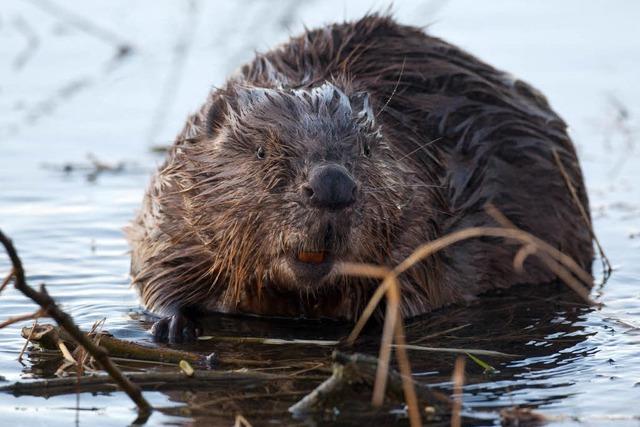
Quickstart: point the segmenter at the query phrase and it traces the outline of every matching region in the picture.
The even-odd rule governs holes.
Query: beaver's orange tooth
[[[323,262],[325,258],[325,253],[323,252],[300,252],[298,255],[298,260],[302,262],[308,263],[319,264]]]

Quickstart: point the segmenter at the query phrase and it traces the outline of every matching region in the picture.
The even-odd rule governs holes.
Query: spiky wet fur
[[[584,206],[588,206],[580,168],[564,123],[550,108],[545,98],[536,89],[413,27],[399,25],[389,17],[374,16],[310,31],[244,65],[223,87],[212,91],[202,108],[190,117],[163,164],[153,178],[138,216],[126,232],[132,248],[131,274],[146,307],[165,316],[189,307],[213,311],[354,319],[359,315],[376,283],[332,274],[320,283],[297,283],[280,257],[303,250],[323,250],[327,244],[342,260],[394,266],[419,245],[456,230],[473,226],[494,225],[482,207],[490,201],[518,226],[553,244],[589,270],[593,254],[589,229],[579,212],[551,154],[556,149]],[[524,275],[513,272],[512,259],[518,246],[488,238],[462,242],[410,269],[401,277],[403,315],[413,316],[450,303],[464,301],[484,291],[518,284],[553,281],[554,275],[533,259],[526,261]],[[329,217],[300,203],[299,191],[313,165],[326,160],[345,165],[360,187],[357,204],[345,215]],[[255,155],[259,146],[266,152],[264,160]],[[372,151],[369,158],[362,153],[365,144]]]

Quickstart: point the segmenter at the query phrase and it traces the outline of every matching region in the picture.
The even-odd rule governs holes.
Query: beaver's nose
[[[330,164],[313,168],[309,176],[309,181],[302,189],[303,195],[309,204],[314,207],[333,210],[337,210],[345,208],[352,205],[356,199],[357,185],[344,167],[336,164]]]

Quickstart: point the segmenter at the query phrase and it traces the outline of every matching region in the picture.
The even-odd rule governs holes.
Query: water
[[[141,199],[150,172],[163,160],[149,146],[168,144],[188,113],[198,107],[210,86],[218,84],[256,49],[265,50],[308,26],[360,16],[367,10],[385,8],[384,2],[250,2],[234,3],[149,1],[65,2],[63,10],[46,1],[4,0],[0,18],[0,227],[15,240],[31,284],[46,283],[50,292],[84,329],[106,316],[106,328],[118,337],[149,342],[136,297],[128,282],[128,253],[121,229],[133,215]],[[457,326],[470,325],[452,333],[425,341],[424,345],[492,349],[521,355],[514,360],[486,359],[501,372],[489,376],[468,360],[464,412],[470,424],[489,425],[499,423],[499,409],[523,404],[553,418],[550,424],[638,425],[640,390],[640,189],[640,157],[637,140],[640,127],[640,30],[640,4],[574,1],[529,4],[503,1],[488,4],[470,1],[395,2],[396,16],[405,24],[431,25],[429,31],[534,84],[548,96],[552,105],[568,122],[579,151],[589,191],[595,228],[616,270],[607,283],[593,290],[593,297],[605,305],[600,311],[583,308],[567,293],[518,291],[502,296],[488,296],[470,307],[445,310],[410,326],[408,337],[413,340]],[[319,379],[272,385],[255,384],[249,391],[231,383],[207,393],[145,392],[145,396],[156,406],[175,407],[186,401],[197,402],[225,398],[238,390],[258,396],[247,400],[228,398],[208,412],[155,411],[149,425],[231,424],[236,413],[242,413],[255,425],[272,423],[312,425],[332,420],[351,426],[369,422],[406,423],[395,415],[370,413],[365,406],[314,420],[293,420],[285,408],[320,381],[326,372],[310,371]],[[0,395],[0,425],[124,425],[136,418],[132,405],[123,394],[85,394],[49,398]],[[198,349],[235,357],[270,360],[274,369],[290,373],[322,363],[327,368],[330,348],[224,344],[202,344]],[[349,331],[342,325],[266,323],[253,319],[214,319],[215,326],[222,335],[335,338]],[[15,360],[23,342],[18,333],[25,322],[0,330],[0,375],[11,381],[51,375],[58,363],[28,357],[22,366]],[[450,391],[454,356],[411,352],[416,378]],[[0,296],[0,319],[34,310],[32,305],[11,288]],[[124,163],[122,170],[92,175],[88,154],[108,164]],[[376,349],[374,333],[357,349],[371,352]],[[133,47],[130,54],[117,55],[122,44]],[[0,271],[8,271],[8,261],[0,256]]]

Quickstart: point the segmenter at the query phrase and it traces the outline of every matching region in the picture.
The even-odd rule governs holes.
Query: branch
[[[452,414],[451,427],[462,427],[461,415],[463,400],[463,387],[465,374],[464,370],[465,366],[465,360],[463,356],[458,356],[456,360],[452,376],[454,399],[452,410]]]
[[[374,357],[358,353],[354,354],[347,354],[335,350],[332,356],[334,361],[333,368],[333,375],[296,403],[289,408],[289,412],[298,415],[321,411],[329,405],[345,400],[345,394],[352,390],[357,392],[357,385],[364,385],[372,388],[376,382],[378,367],[381,362]],[[417,385],[413,379],[406,377],[393,369],[389,369],[385,394],[395,401],[403,401],[407,380],[413,387]],[[437,402],[437,408],[442,414],[447,413],[451,404],[447,396],[419,385],[415,389],[420,398],[426,401]]]
[[[260,367],[271,366],[272,362],[268,360],[249,360],[218,356],[214,358],[194,352],[190,352],[167,348],[143,346],[134,342],[119,339],[104,332],[100,334],[90,333],[86,335],[93,340],[98,335],[100,346],[104,348],[112,358],[121,358],[146,362],[174,363],[178,364],[182,359],[197,366],[209,367],[213,364],[241,366],[239,367],[255,366]],[[50,324],[42,324],[34,327],[26,327],[21,330],[22,337],[36,343],[41,347],[48,350],[59,350],[58,343],[61,339],[74,351],[75,343],[70,335],[64,329],[56,327]]]
[[[593,281],[592,276],[578,265],[573,259],[544,241],[531,234],[517,228],[492,205],[488,203],[484,210],[503,227],[472,227],[453,232],[418,247],[406,258],[391,270],[370,264],[346,263],[339,264],[339,272],[344,275],[382,279],[382,282],[374,292],[346,341],[346,345],[352,345],[385,295],[387,299],[385,319],[379,353],[380,362],[377,367],[377,372],[372,401],[373,405],[380,405],[384,399],[392,342],[395,338],[397,351],[396,357],[403,373],[405,398],[409,409],[411,427],[422,424],[417,409],[418,400],[413,383],[410,377],[411,373],[404,340],[403,323],[400,309],[401,294],[398,277],[418,262],[457,242],[473,238],[489,236],[513,240],[522,244],[524,249],[520,249],[514,258],[514,266],[517,270],[529,255],[535,255],[554,273],[590,305],[597,305],[589,296]]]
[[[125,378],[137,388],[154,391],[161,390],[194,390],[198,389],[210,390],[216,387],[228,387],[233,384],[250,386],[255,385],[257,381],[291,380],[288,376],[251,371],[242,372],[236,371],[216,371],[196,370],[192,377],[180,372],[152,372],[129,373]],[[119,387],[115,385],[112,377],[108,375],[100,375],[96,376],[68,377],[25,382],[17,382],[10,385],[0,387],[0,392],[6,392],[11,393],[15,396],[41,396],[46,397],[87,392],[96,393],[102,393],[118,391]]]
[[[0,323],[0,329],[1,329],[12,324],[31,319],[36,319],[44,315],[44,310],[40,309],[34,312],[8,318],[8,319]]]
[[[5,278],[0,285],[0,294],[10,282],[14,275],[14,271],[12,268],[11,270],[7,276]]]
[[[520,229],[499,227],[472,227],[459,230],[446,235],[418,247],[410,256],[388,273],[384,275],[384,270],[374,265],[354,263],[343,263],[339,265],[339,272],[344,275],[384,279],[382,283],[375,291],[346,341],[347,345],[352,345],[388,290],[393,284],[392,280],[418,262],[451,245],[460,241],[480,237],[500,237],[517,241],[525,245],[533,245],[537,250],[533,254],[537,256],[590,306],[599,306],[589,297],[589,291],[593,284],[593,279],[591,275],[580,267],[573,259],[542,240]],[[489,208],[491,213],[495,214],[497,210]],[[575,279],[573,275],[577,276],[582,282]]]
[[[53,319],[68,332],[71,337],[89,353],[138,407],[139,416],[143,417],[152,411],[152,407],[142,395],[140,388],[131,382],[113,363],[104,349],[93,342],[79,329],[70,316],[59,308],[47,292],[43,284],[38,292],[26,283],[22,263],[10,239],[0,230],[0,242],[4,246],[13,266],[13,270],[15,281],[15,288],[39,305],[46,314]]]
[[[613,270],[611,264],[598,238],[593,229],[593,225],[589,215],[581,202],[576,189],[571,180],[556,149],[552,149],[552,153],[559,169],[569,190],[573,200],[577,207],[583,219],[589,230],[591,237],[595,242],[601,258],[603,266],[603,279],[606,283]]]

